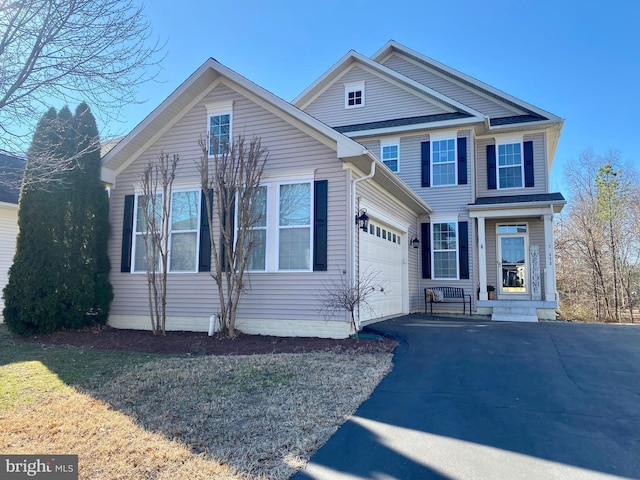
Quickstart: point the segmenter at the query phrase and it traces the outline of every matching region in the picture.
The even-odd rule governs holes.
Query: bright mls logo
[[[0,478],[4,480],[33,479],[62,480],[78,480],[78,455],[0,455]]]

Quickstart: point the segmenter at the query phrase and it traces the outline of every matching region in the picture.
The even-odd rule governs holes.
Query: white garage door
[[[361,277],[368,275],[375,275],[375,281],[381,283],[384,289],[384,293],[376,293],[367,300],[372,309],[363,308],[360,312],[360,321],[364,321],[393,315],[402,314],[403,310],[403,257],[403,247],[400,233],[373,220],[369,224],[369,232],[360,231],[360,271]]]

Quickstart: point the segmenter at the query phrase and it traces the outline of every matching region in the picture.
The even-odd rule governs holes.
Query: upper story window
[[[432,165],[432,186],[437,186],[456,185],[457,172],[456,171],[457,160],[456,151],[456,138],[449,138],[451,139],[435,140],[431,142],[432,153],[431,151]]]
[[[381,149],[381,158],[384,164],[388,167],[394,172],[399,172],[399,143],[395,142],[396,143],[382,144]]]
[[[171,196],[169,220],[169,243],[168,272],[196,272],[198,265],[198,245],[200,218],[200,190],[195,190],[174,191]],[[136,205],[135,234],[133,244],[134,272],[147,272],[147,249],[151,247],[151,236],[145,218],[145,205],[150,216],[155,216],[156,230],[160,231],[162,222],[163,197],[162,192],[154,195],[153,201],[145,202],[143,195],[136,195]],[[158,254],[156,259],[158,263],[155,268],[159,268],[160,255]],[[145,249],[145,238],[148,243]]]
[[[519,188],[523,187],[524,169],[524,165],[522,151],[522,143],[516,143],[498,144],[497,149],[497,157],[498,189]]]
[[[365,82],[361,82],[345,84],[345,109],[363,107],[365,104]]]
[[[207,126],[208,137],[209,157],[222,154],[228,150],[232,140],[232,111],[233,107],[232,102],[222,102],[222,103],[206,105],[208,116],[208,128]]]

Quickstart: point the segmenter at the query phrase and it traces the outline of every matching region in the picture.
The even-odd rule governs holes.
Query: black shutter
[[[487,188],[490,190],[497,188],[496,179],[497,175],[496,168],[496,145],[486,145],[487,169]]]
[[[421,169],[422,187],[430,187],[430,142],[426,141],[421,143]]]
[[[211,270],[211,250],[210,227],[210,220],[208,214],[205,193],[203,190],[201,196],[200,222],[199,243],[199,257],[198,272],[207,272]],[[213,190],[208,190],[207,194],[210,204],[213,209]]]
[[[130,272],[131,270],[133,230],[133,221],[134,213],[135,195],[126,195],[124,199],[124,211],[122,236],[121,255],[121,272]]]
[[[431,278],[431,244],[430,227],[430,223],[421,223],[422,251],[422,278],[429,279]]]
[[[226,256],[226,245],[223,232],[226,230],[227,217],[229,217],[230,224],[229,229],[232,247],[233,245],[235,218],[235,190],[229,188],[224,192],[222,192],[221,198],[223,205],[221,232],[220,239],[220,263],[222,271],[226,271],[229,266]],[[228,213],[226,210],[226,205],[230,203],[230,209]]]
[[[533,141],[527,141],[523,143],[524,172],[525,180],[525,187],[534,187],[534,176]]]
[[[314,181],[314,219],[313,242],[313,271],[327,271],[327,241],[328,207],[328,180]]]
[[[458,153],[457,151],[458,161],[458,185],[467,185],[467,137],[462,137],[457,139],[457,145]]]
[[[469,279],[469,269],[468,226],[468,221],[458,221],[459,255],[459,271],[460,279]]]

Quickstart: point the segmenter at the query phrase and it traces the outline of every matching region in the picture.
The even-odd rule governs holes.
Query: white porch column
[[[486,247],[485,218],[480,215],[477,219],[478,241],[478,258],[479,280],[479,300],[488,300],[487,288]]]
[[[553,234],[553,214],[545,214],[544,217],[545,258],[544,264],[545,266],[545,301],[556,301],[556,283],[555,260],[555,254]]]

